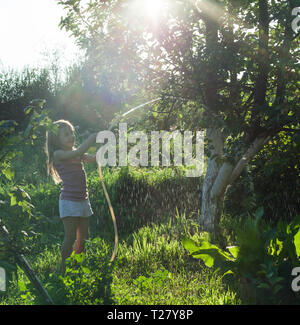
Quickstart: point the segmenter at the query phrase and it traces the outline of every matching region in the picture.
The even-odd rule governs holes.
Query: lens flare
[[[144,2],[145,9],[148,16],[154,18],[158,16],[162,7],[162,0],[146,0],[142,1]]]

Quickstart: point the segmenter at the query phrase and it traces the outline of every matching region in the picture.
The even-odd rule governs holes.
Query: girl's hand
[[[86,153],[82,156],[82,161],[86,163],[96,163],[96,156],[90,155]]]

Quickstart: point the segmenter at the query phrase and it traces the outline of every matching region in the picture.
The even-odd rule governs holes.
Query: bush
[[[201,183],[198,179],[188,178],[179,172],[174,171],[170,168],[161,168],[145,169],[128,166],[114,169],[104,168],[103,173],[104,181],[111,200],[120,230],[125,229],[130,232],[129,226],[133,230],[140,226],[154,222],[160,222],[167,216],[185,213],[187,215],[192,215],[197,216],[201,206]],[[89,174],[88,184],[91,202],[96,216],[101,216],[102,220],[98,222],[101,226],[105,227],[105,223],[110,217],[108,207],[97,171]]]
[[[299,176],[300,172],[299,157],[299,134],[288,135],[283,132],[278,134],[256,157],[250,169],[250,172],[253,182],[257,206],[264,206],[265,212],[265,216],[270,221],[278,222],[280,220],[292,221],[294,216],[300,214],[300,198],[296,189],[299,188]]]
[[[201,239],[197,242],[190,239],[184,239],[183,244],[193,257],[203,260],[206,266],[210,267],[214,266],[222,269],[224,275],[233,274],[240,285],[242,297],[248,302],[260,304],[299,304],[300,300],[296,293],[291,290],[291,284],[293,279],[291,273],[293,268],[300,266],[300,216],[296,217],[290,224],[283,221],[279,222],[276,227],[272,227],[265,222],[262,218],[263,214],[263,208],[257,210],[255,218],[250,216],[235,230],[236,238],[236,246],[231,246],[225,251],[207,241],[206,239]]]
[[[63,282],[65,295],[68,300],[63,303],[72,304],[81,304],[85,305],[110,304],[112,303],[111,292],[110,286],[112,281],[112,275],[115,264],[109,263],[109,248],[101,238],[96,238],[91,241],[86,241],[85,249],[85,253],[77,254],[73,253],[66,261],[66,271],[64,276],[59,276],[59,279]]]

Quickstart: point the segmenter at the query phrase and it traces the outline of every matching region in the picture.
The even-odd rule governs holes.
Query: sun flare
[[[145,8],[146,11],[148,16],[153,18],[157,17],[162,9],[163,5],[162,4],[162,0],[143,0]]]

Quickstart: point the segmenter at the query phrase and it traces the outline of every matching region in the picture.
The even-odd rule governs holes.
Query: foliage
[[[192,219],[188,219],[183,215],[175,217],[170,217],[157,224],[153,223],[134,232],[124,233],[121,237],[117,256],[113,264],[109,263],[113,242],[95,237],[86,243],[86,250],[84,255],[72,255],[68,261],[68,269],[65,275],[61,274],[60,263],[60,248],[56,239],[52,237],[52,243],[40,243],[40,254],[30,256],[30,261],[35,271],[42,281],[56,304],[60,305],[69,304],[89,304],[154,305],[158,304],[169,305],[195,305],[204,304],[208,305],[223,304],[240,304],[241,302],[237,294],[222,283],[220,274],[212,270],[203,268],[199,271],[199,266],[195,267],[180,244],[180,238],[185,234],[195,232],[195,225]],[[0,300],[0,304],[41,304],[29,282],[20,269],[18,269],[18,281],[16,278],[9,283],[7,295]],[[151,258],[149,254],[148,245],[152,251]],[[147,238],[147,245],[143,244],[145,238]]]
[[[72,253],[71,257],[66,260],[66,271],[65,275],[59,277],[63,283],[68,305],[69,304],[108,304],[112,303],[111,299],[110,284],[112,280],[112,273],[115,266],[109,262],[109,254],[108,247],[102,239],[96,238],[90,242],[86,242],[86,252],[79,254]]]
[[[188,238],[183,239],[183,245],[194,258],[202,260],[206,266],[221,268],[224,276],[228,274],[233,274],[241,283],[250,285],[255,293],[247,299],[263,304],[268,303],[274,304],[287,303],[297,303],[297,298],[291,290],[290,285],[292,281],[291,270],[300,265],[300,216],[296,217],[292,223],[288,224],[283,221],[279,222],[276,228],[269,227],[261,218],[263,214],[263,209],[258,209],[254,220],[249,216],[242,227],[236,229],[236,246],[231,246],[225,251],[203,239],[198,242]]]
[[[113,207],[118,220],[118,227],[120,232],[134,230],[144,225],[162,220],[169,214],[175,215],[177,213],[189,215],[197,215],[201,205],[199,198],[201,194],[201,186],[198,179],[185,177],[182,172],[171,168],[138,168],[130,166],[125,167],[103,168],[103,176],[110,198],[113,203]],[[100,217],[95,226],[105,235],[105,230],[108,230],[112,225],[109,219],[111,219],[102,187],[99,181],[99,176],[97,171],[91,170],[89,174],[88,183],[89,193],[96,218]]]
[[[161,1],[161,11],[154,21],[148,18],[146,9],[132,1],[90,2],[86,4],[82,1],[59,1],[66,13],[59,24],[74,35],[81,46],[87,50],[87,58],[98,87],[102,86],[103,69],[107,69],[109,89],[121,89],[125,83],[134,91],[137,84],[140,88],[139,94],[146,90],[148,95],[152,93],[161,94],[163,99],[160,106],[158,119],[162,116],[173,119],[172,124],[178,126],[183,121],[191,121],[186,127],[210,125],[215,124],[222,129],[223,134],[227,139],[227,155],[240,149],[254,136],[253,132],[271,131],[290,124],[297,126],[299,120],[297,95],[299,91],[295,85],[300,81],[296,63],[299,58],[298,43],[291,28],[291,11],[297,2],[291,0],[285,3],[277,1],[270,7],[266,1],[210,1],[211,8],[195,1]],[[189,119],[193,110],[193,122]],[[282,51],[277,50],[279,45],[283,47]],[[290,74],[288,79],[284,77],[286,73]],[[204,106],[206,115],[202,116]],[[210,101],[213,92],[215,98]],[[262,50],[267,47],[267,52]],[[270,87],[266,87],[267,81]]]
[[[11,234],[10,241],[0,243],[1,258],[8,260],[8,251],[28,252],[37,272],[58,303],[90,304],[95,303],[149,303],[210,304],[239,303],[234,292],[225,286],[219,273],[212,268],[221,266],[224,275],[233,273],[243,286],[254,287],[254,301],[260,303],[294,303],[295,296],[290,290],[291,268],[299,264],[299,221],[292,205],[298,202],[297,194],[299,125],[299,49],[297,35],[293,35],[291,28],[291,10],[297,1],[272,1],[272,7],[267,0],[242,1],[209,1],[211,11],[197,5],[195,1],[161,1],[166,5],[155,22],[147,19],[143,10],[132,10],[131,4],[136,1],[91,1],[69,0],[60,2],[67,11],[60,25],[72,32],[82,47],[87,50],[86,61],[70,69],[66,84],[52,83],[49,71],[28,71],[22,75],[0,74],[1,105],[0,140],[0,197],[1,217]],[[143,117],[142,126],[147,129],[196,129],[214,126],[220,131],[225,144],[218,162],[233,162],[250,147],[255,137],[268,135],[272,140],[252,162],[248,174],[243,180],[253,182],[255,193],[242,208],[238,207],[233,215],[244,215],[259,203],[264,206],[266,219],[278,220],[276,227],[270,226],[263,220],[262,209],[234,229],[234,245],[224,251],[204,236],[198,234],[194,219],[185,218],[184,211],[189,218],[199,217],[201,190],[199,180],[187,180],[175,169],[149,169],[119,168],[105,170],[105,180],[115,208],[122,238],[120,243],[117,268],[107,262],[107,252],[113,235],[106,203],[97,173],[90,173],[88,181],[96,218],[91,221],[93,237],[101,236],[102,240],[96,239],[87,244],[87,255],[71,256],[66,276],[60,276],[55,268],[60,258],[58,242],[62,240],[63,230],[57,215],[58,186],[42,184],[44,170],[41,164],[44,127],[49,127],[50,121],[42,99],[27,105],[32,98],[45,98],[52,108],[48,115],[53,119],[66,118],[85,128],[104,127],[116,112],[154,96],[163,98]],[[32,304],[40,303],[21,269],[17,269],[18,279],[12,279],[8,298],[2,303]],[[192,255],[204,262],[209,268],[191,262],[180,244],[183,235],[187,237],[183,242]],[[212,145],[210,141],[206,148],[209,156]],[[196,228],[194,236],[190,235],[191,225]],[[285,221],[287,213],[289,209],[289,222]],[[241,191],[235,200],[240,201]]]
[[[31,114],[30,122],[24,131],[16,132],[17,122],[7,123],[7,121],[2,121],[1,124],[3,132],[0,142],[0,163],[1,171],[0,178],[4,186],[0,189],[1,207],[1,225],[5,225],[10,235],[8,240],[3,240],[7,251],[11,254],[15,251],[20,253],[29,248],[34,239],[30,234],[34,234],[32,223],[34,216],[33,212],[34,206],[31,202],[31,197],[23,186],[16,184],[15,179],[15,172],[12,161],[17,157],[22,155],[22,151],[15,151],[16,147],[22,143],[22,146],[33,146],[37,138],[37,132],[40,128],[49,127],[51,121],[47,115],[47,111],[43,110],[44,100],[33,100],[25,109],[26,114]]]
[[[278,222],[280,220],[292,221],[293,217],[299,213],[299,197],[295,189],[299,188],[299,151],[298,149],[300,141],[299,133],[288,133],[281,132],[260,152],[252,163],[249,173],[252,179],[256,200],[256,204],[260,206],[264,205],[265,214],[270,221]]]
[[[267,142],[281,132],[288,134],[299,134],[299,57],[298,34],[294,33],[291,27],[293,17],[291,13],[298,1],[292,0],[282,2],[277,0],[234,1],[222,0],[196,1],[177,1],[161,0],[160,12],[152,20],[140,1],[92,1],[88,3],[80,0],[68,1],[58,1],[65,8],[65,15],[61,20],[60,25],[75,36],[82,48],[86,49],[86,58],[96,87],[102,87],[105,83],[110,91],[126,91],[128,102],[160,97],[161,98],[146,115],[142,125],[148,129],[152,127],[176,130],[189,129],[207,129],[208,147],[207,145],[208,166],[203,194],[201,221],[208,229],[218,222],[226,188],[237,180],[246,166]]]
[[[51,74],[50,70],[43,68],[39,69],[35,68],[25,68],[19,72],[13,70],[9,71],[0,71],[0,96],[1,100],[0,105],[0,114],[1,120],[15,120],[17,123],[22,124],[23,120],[27,120],[28,113],[24,109],[33,98],[41,98],[46,99],[48,103],[52,103],[53,99],[53,84],[51,78]]]

